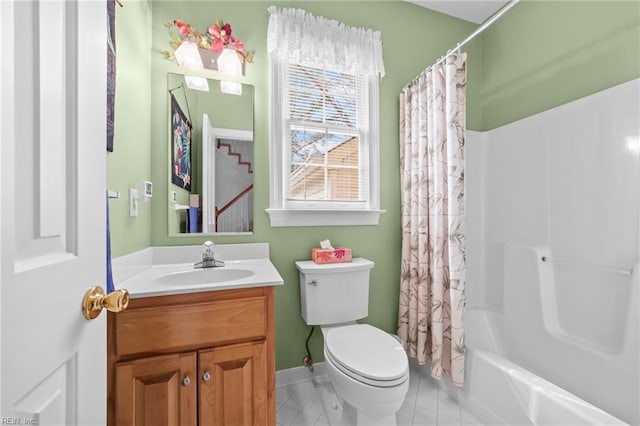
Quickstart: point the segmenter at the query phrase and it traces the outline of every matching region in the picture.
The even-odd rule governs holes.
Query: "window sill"
[[[344,226],[367,225],[378,225],[380,216],[386,210],[295,210],[273,209],[265,209],[269,215],[270,221],[272,227],[287,227],[302,226],[306,227],[315,226]]]

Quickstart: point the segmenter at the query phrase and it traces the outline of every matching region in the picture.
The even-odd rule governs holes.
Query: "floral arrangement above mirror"
[[[205,68],[217,71],[226,72],[224,68],[225,56],[235,61],[231,56],[237,56],[238,62],[242,64],[242,74],[244,74],[244,66],[246,62],[253,64],[254,52],[246,50],[243,42],[233,36],[231,24],[219,19],[209,26],[205,32],[200,31],[193,26],[181,20],[177,19],[170,23],[164,23],[165,28],[169,30],[171,38],[170,44],[174,52],[166,50],[162,52],[169,61],[175,59],[179,65],[191,69],[201,70]],[[233,51],[237,55],[228,55]]]

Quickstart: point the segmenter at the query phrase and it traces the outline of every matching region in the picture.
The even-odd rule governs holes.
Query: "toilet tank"
[[[369,291],[369,276],[375,262],[362,258],[355,258],[350,262],[319,265],[310,261],[296,261],[296,266],[299,271],[299,277],[301,300],[301,313],[307,325],[325,325],[353,321],[366,317],[368,313]]]

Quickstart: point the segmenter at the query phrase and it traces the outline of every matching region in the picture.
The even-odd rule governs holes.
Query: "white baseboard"
[[[327,375],[326,366],[324,362],[313,364],[314,371],[312,372],[306,367],[303,366],[280,370],[276,371],[276,387],[281,387],[290,385],[314,379],[325,378]]]

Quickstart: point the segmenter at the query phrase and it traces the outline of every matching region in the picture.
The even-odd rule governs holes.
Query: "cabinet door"
[[[196,426],[197,381],[195,376],[197,359],[195,351],[189,353],[145,358],[127,362],[116,363],[116,379],[115,424],[119,426]]]
[[[233,345],[199,351],[199,417],[202,425],[226,426],[231,425],[238,426],[267,425],[268,420],[266,342],[262,341],[249,343]]]

